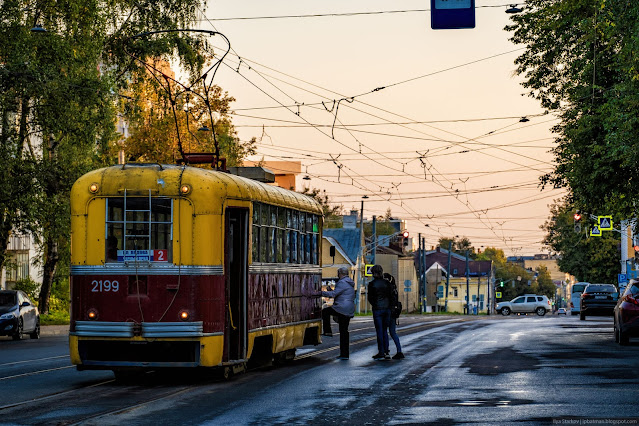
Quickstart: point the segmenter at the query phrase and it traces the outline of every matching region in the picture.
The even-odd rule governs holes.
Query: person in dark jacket
[[[406,358],[402,352],[400,341],[396,331],[397,317],[394,317],[392,313],[394,307],[397,303],[399,297],[396,282],[394,277],[387,273],[382,274],[386,280],[390,283],[391,287],[391,319],[389,325],[389,333],[395,344],[397,353],[391,358],[396,359],[401,359]],[[389,355],[389,348],[387,345],[385,353]]]
[[[323,335],[331,337],[332,333],[330,318],[335,315],[338,321],[340,336],[340,355],[338,359],[345,360],[349,358],[349,332],[348,330],[350,319],[354,316],[355,306],[354,302],[355,298],[355,283],[348,275],[348,268],[342,267],[337,270],[338,276],[338,280],[333,291],[322,291],[322,297],[329,297],[334,299],[333,306],[322,309],[323,329]]]
[[[377,336],[378,352],[372,359],[390,359],[390,356],[385,353],[389,345],[388,330],[391,319],[391,312],[390,308],[391,298],[391,290],[390,283],[383,278],[383,268],[379,265],[375,265],[370,269],[374,279],[368,284],[368,300],[372,307],[373,317]]]

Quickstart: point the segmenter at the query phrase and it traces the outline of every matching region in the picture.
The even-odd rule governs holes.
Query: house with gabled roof
[[[449,251],[438,246],[435,250],[425,251],[426,285],[426,299],[427,311],[443,311],[446,305],[448,312],[466,313],[468,299],[469,301],[470,313],[486,313],[494,300],[494,293],[492,275],[492,261],[468,261],[468,280],[466,272],[466,257],[451,251],[450,256],[450,270],[448,270],[448,263]],[[448,277],[448,293],[446,289],[446,281]],[[416,264],[418,264],[418,258],[416,254]]]

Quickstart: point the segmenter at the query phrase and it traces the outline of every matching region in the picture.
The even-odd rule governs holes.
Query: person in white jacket
[[[333,316],[337,317],[340,335],[340,354],[337,359],[347,360],[349,357],[349,333],[348,329],[351,318],[354,316],[355,306],[354,302],[355,298],[355,283],[348,275],[348,268],[342,267],[337,270],[338,276],[338,280],[333,290],[329,291],[322,291],[322,296],[334,299],[333,306],[322,309],[323,329],[323,335],[332,337],[332,332],[330,319]]]

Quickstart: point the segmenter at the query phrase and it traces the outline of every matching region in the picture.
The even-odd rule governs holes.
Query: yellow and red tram
[[[71,192],[71,222],[72,236],[70,353],[72,362],[79,369],[111,369],[116,372],[139,368],[243,366],[252,356],[291,356],[298,346],[320,343],[321,301],[321,274],[320,259],[322,212],[318,203],[305,195],[223,172],[187,166],[134,163],[109,167],[90,172],[76,181]]]

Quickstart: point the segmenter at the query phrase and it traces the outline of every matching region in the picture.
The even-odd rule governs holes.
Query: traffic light
[[[576,211],[573,216],[574,230],[575,233],[580,233],[582,229],[581,226],[581,220],[582,216],[580,212],[580,210],[576,210]]]
[[[502,279],[500,282],[500,287],[504,287],[504,282]]]
[[[408,231],[404,231],[402,235],[403,237],[403,246],[406,247],[408,246],[408,241],[409,233]]]

